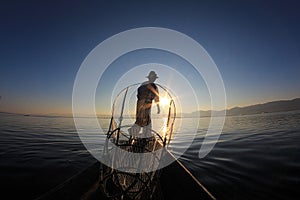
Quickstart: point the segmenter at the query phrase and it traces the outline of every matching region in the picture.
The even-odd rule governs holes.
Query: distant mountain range
[[[296,99],[288,100],[282,100],[269,102],[261,104],[257,104],[243,107],[236,107],[229,109],[226,110],[226,116],[247,115],[269,113],[281,112],[292,111],[300,110],[300,98],[294,98]],[[200,110],[202,111],[197,111],[189,113],[176,114],[178,115],[176,116],[187,117],[199,117],[199,113],[201,118],[202,117],[207,117],[211,116],[211,110],[205,111]],[[61,115],[32,115],[32,116],[63,117],[72,117],[72,115],[65,115],[67,116]],[[223,111],[213,111],[215,112],[217,116],[223,115]],[[101,116],[100,117],[108,118],[112,117],[109,115]],[[0,111],[0,113],[10,114],[14,114],[12,113]],[[31,116],[28,114],[24,114],[24,116]],[[93,115],[89,116],[86,117],[93,117]]]
[[[269,102],[261,104],[252,105],[243,107],[236,107],[229,109],[226,110],[226,116],[245,115],[257,114],[268,113],[280,112],[291,111],[300,110],[300,98],[295,98],[297,99],[287,100],[282,100]],[[209,110],[207,111],[197,111],[190,113],[184,113],[183,112],[182,117],[194,117],[199,116],[199,112],[201,117],[206,117],[211,115],[211,111]],[[218,111],[215,112],[220,115],[224,112]]]

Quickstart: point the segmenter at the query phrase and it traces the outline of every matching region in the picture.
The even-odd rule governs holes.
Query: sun
[[[170,99],[166,97],[160,97],[160,101],[159,101],[161,105],[165,106],[170,104]]]

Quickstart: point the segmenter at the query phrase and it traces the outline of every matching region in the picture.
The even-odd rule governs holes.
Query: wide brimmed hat
[[[153,71],[150,71],[149,76],[148,74],[147,78],[153,77],[158,78],[157,74]]]

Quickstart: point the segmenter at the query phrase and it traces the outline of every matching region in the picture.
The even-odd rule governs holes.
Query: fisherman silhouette
[[[134,125],[130,128],[129,127],[129,132],[131,136],[139,137],[143,138],[147,137],[151,137],[151,109],[153,100],[154,100],[157,106],[157,114],[161,113],[160,112],[159,99],[159,94],[158,89],[155,83],[154,83],[157,78],[158,78],[156,73],[154,71],[150,71],[149,75],[146,77],[149,80],[141,84],[137,91],[137,95],[136,116],[136,120]],[[141,129],[142,128],[143,128],[142,135],[140,134],[139,133]]]

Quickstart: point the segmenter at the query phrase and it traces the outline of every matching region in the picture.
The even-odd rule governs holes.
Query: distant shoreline
[[[230,109],[226,109],[226,116],[234,116],[247,115],[251,115],[269,113],[285,112],[290,111],[295,111],[300,110],[300,98],[294,98],[296,99],[288,100],[281,100],[268,102],[264,103],[241,107],[235,107]],[[194,117],[198,116],[205,117],[210,117],[212,112],[211,110],[205,111],[199,110],[201,111],[197,111],[190,113],[182,113],[183,118],[184,117]],[[214,116],[223,116],[224,112],[224,110],[220,111],[214,111]]]
[[[30,115],[26,115],[17,113],[1,112],[0,113],[0,114],[15,115],[27,117],[35,117],[54,118],[73,118],[73,116],[55,115],[34,115],[36,114]],[[250,114],[232,115],[230,115],[226,114],[226,117],[228,117],[245,116],[258,115],[277,114],[291,112],[300,112],[300,109],[296,110],[285,111],[271,112],[258,113]],[[177,119],[190,118],[209,118],[212,116],[208,115],[203,115],[199,116],[178,116],[174,117]],[[101,116],[96,116],[100,119],[111,119],[111,116],[103,116],[99,115]],[[83,116],[78,118],[87,118],[85,119],[91,118],[95,118],[92,116]],[[224,115],[216,115],[212,117],[221,117]],[[125,119],[129,119],[133,117],[131,117],[122,117]],[[156,119],[155,117],[152,119]]]
[[[288,100],[284,100],[272,101],[264,103],[241,107],[235,107],[230,109],[226,109],[226,116],[239,116],[248,115],[263,114],[283,112],[294,111],[300,111],[300,98],[294,98],[296,99]],[[211,110],[206,110],[208,111],[199,110],[201,111],[196,111],[189,113],[178,113],[176,114],[176,118],[195,118],[200,116],[200,118],[209,117],[211,117]],[[31,116],[34,117],[66,117],[71,118],[74,116],[71,114],[67,115],[51,114],[39,114],[17,113],[13,113],[4,111],[0,111],[0,114],[9,114],[22,115],[25,117]],[[216,117],[223,116],[224,112],[224,110],[220,111],[214,111],[214,116]],[[109,119],[112,117],[109,115],[97,115],[98,118],[105,119]],[[82,118],[90,118],[95,116],[89,115],[82,115]],[[128,116],[124,116],[124,118],[131,118]]]

